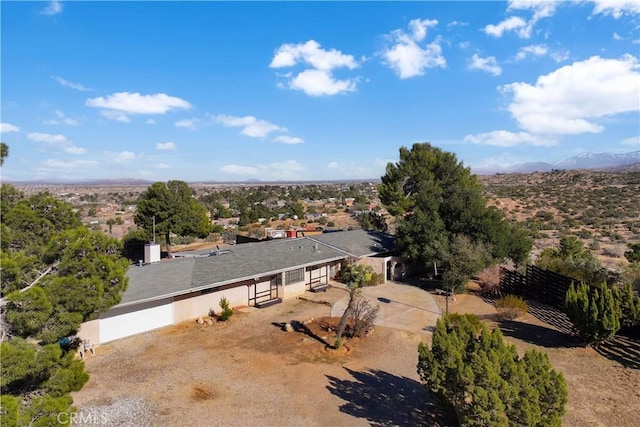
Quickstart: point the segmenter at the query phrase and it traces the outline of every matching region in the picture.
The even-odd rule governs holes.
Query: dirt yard
[[[316,302],[295,299],[261,310],[245,307],[228,322],[205,325],[190,322],[101,346],[95,356],[86,360],[91,379],[81,391],[74,394],[74,404],[84,413],[96,413],[108,419],[108,425],[129,426],[356,426],[361,425],[444,426],[455,425],[455,421],[447,411],[436,406],[420,383],[416,371],[418,341],[431,339],[427,332],[417,334],[378,326],[369,337],[348,342],[342,351],[329,350],[320,341],[325,338],[319,329],[313,329],[319,340],[302,333],[283,331],[283,324],[294,320],[301,322],[330,316],[330,305],[347,296],[344,290],[332,288],[325,293],[304,295]],[[501,324],[506,338],[520,349],[537,348],[546,351],[555,367],[564,373],[569,387],[569,403],[564,425],[569,426],[635,426],[640,408],[640,346],[635,340],[620,348],[600,349],[601,354],[590,348],[570,347],[561,322],[555,327],[540,321],[547,313],[537,307],[522,320]],[[495,311],[492,305],[473,295],[462,295],[449,305],[450,311],[474,312],[493,325]],[[444,300],[437,296],[444,312]]]
[[[475,295],[458,295],[455,302],[450,302],[449,312],[474,313],[491,325],[500,327],[506,341],[515,345],[520,354],[533,348],[547,353],[555,369],[563,373],[567,382],[569,399],[563,425],[577,427],[590,426],[609,427],[637,426],[640,409],[640,339],[636,338],[618,337],[610,343],[603,344],[597,351],[591,347],[584,347],[576,345],[570,333],[571,325],[566,317],[559,317],[559,313],[547,307],[530,302],[530,310],[525,316],[514,321],[497,321],[494,306]],[[436,296],[438,302],[444,310],[444,297]]]
[[[109,417],[109,425],[232,426],[259,426],[416,425],[439,425],[442,418],[419,382],[416,371],[418,342],[428,338],[428,333],[416,334],[377,326],[368,338],[346,343],[346,349],[339,351],[327,350],[321,342],[303,333],[282,331],[282,323],[330,316],[330,305],[294,299],[262,310],[247,308],[234,315],[229,322],[205,326],[190,322],[108,344],[98,348],[95,356],[86,359],[91,379],[80,392],[73,395],[75,405],[84,413],[97,413]],[[331,303],[347,296],[344,290],[332,288],[325,293],[304,295]]]

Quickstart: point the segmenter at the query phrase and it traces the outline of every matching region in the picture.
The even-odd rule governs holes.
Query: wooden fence
[[[526,268],[526,274],[524,275],[517,272],[503,268],[500,271],[500,283],[502,294],[512,294],[521,296],[526,299],[535,300],[560,309],[564,308],[566,293],[572,283],[577,282],[575,279],[565,276],[531,265]]]

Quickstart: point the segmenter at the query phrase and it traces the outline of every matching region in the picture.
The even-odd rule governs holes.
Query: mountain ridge
[[[600,170],[607,170],[631,166],[635,164],[640,164],[640,150],[624,153],[593,153],[589,152],[580,154],[571,158],[551,163],[547,162],[528,162],[516,164],[507,167],[495,168],[472,168],[472,172],[479,175],[483,175],[499,173],[518,173],[549,172],[555,170],[567,170],[577,169]]]

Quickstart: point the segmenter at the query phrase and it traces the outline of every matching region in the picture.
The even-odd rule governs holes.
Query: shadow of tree
[[[344,380],[331,376],[327,376],[330,382],[327,387],[330,392],[347,402],[340,406],[340,411],[356,417],[365,419],[373,426],[379,427],[386,426],[458,426],[457,418],[452,408],[443,409],[432,397],[422,384],[409,378],[397,376],[381,370],[356,371],[345,368],[355,380]]]
[[[573,324],[565,313],[558,309],[545,304],[529,300],[527,302],[529,306],[529,313],[538,319],[552,326],[559,331],[571,336],[573,333]]]
[[[537,319],[553,327],[557,331],[564,334],[569,337],[574,337],[573,325],[566,314],[560,310],[551,306],[532,300],[527,300],[528,308],[529,306],[528,313]],[[497,299],[494,297],[484,295],[480,298],[485,302],[495,306]]]
[[[633,337],[617,335],[609,340],[600,344],[599,346],[594,346],[594,349],[601,355],[609,359],[617,362],[626,367],[634,369],[640,369],[640,339]]]
[[[549,348],[572,347],[576,346],[575,337],[554,329],[543,326],[516,321],[510,320],[499,320],[497,323],[504,336],[515,338],[529,343]]]

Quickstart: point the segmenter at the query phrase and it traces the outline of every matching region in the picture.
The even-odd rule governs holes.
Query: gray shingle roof
[[[310,238],[317,241],[343,250],[356,257],[360,257],[386,253],[393,251],[395,248],[395,240],[393,236],[389,234],[381,232],[369,230],[363,230],[355,230],[340,232],[323,233]]]
[[[393,237],[387,234],[362,230],[354,230],[293,239],[285,239],[236,245],[229,248],[230,252],[208,257],[204,252],[193,252],[191,257],[178,258],[144,266],[131,266],[128,271],[129,285],[119,305],[125,305],[177,295],[263,276],[292,269],[343,259],[349,255],[362,256],[388,252],[394,248]]]

